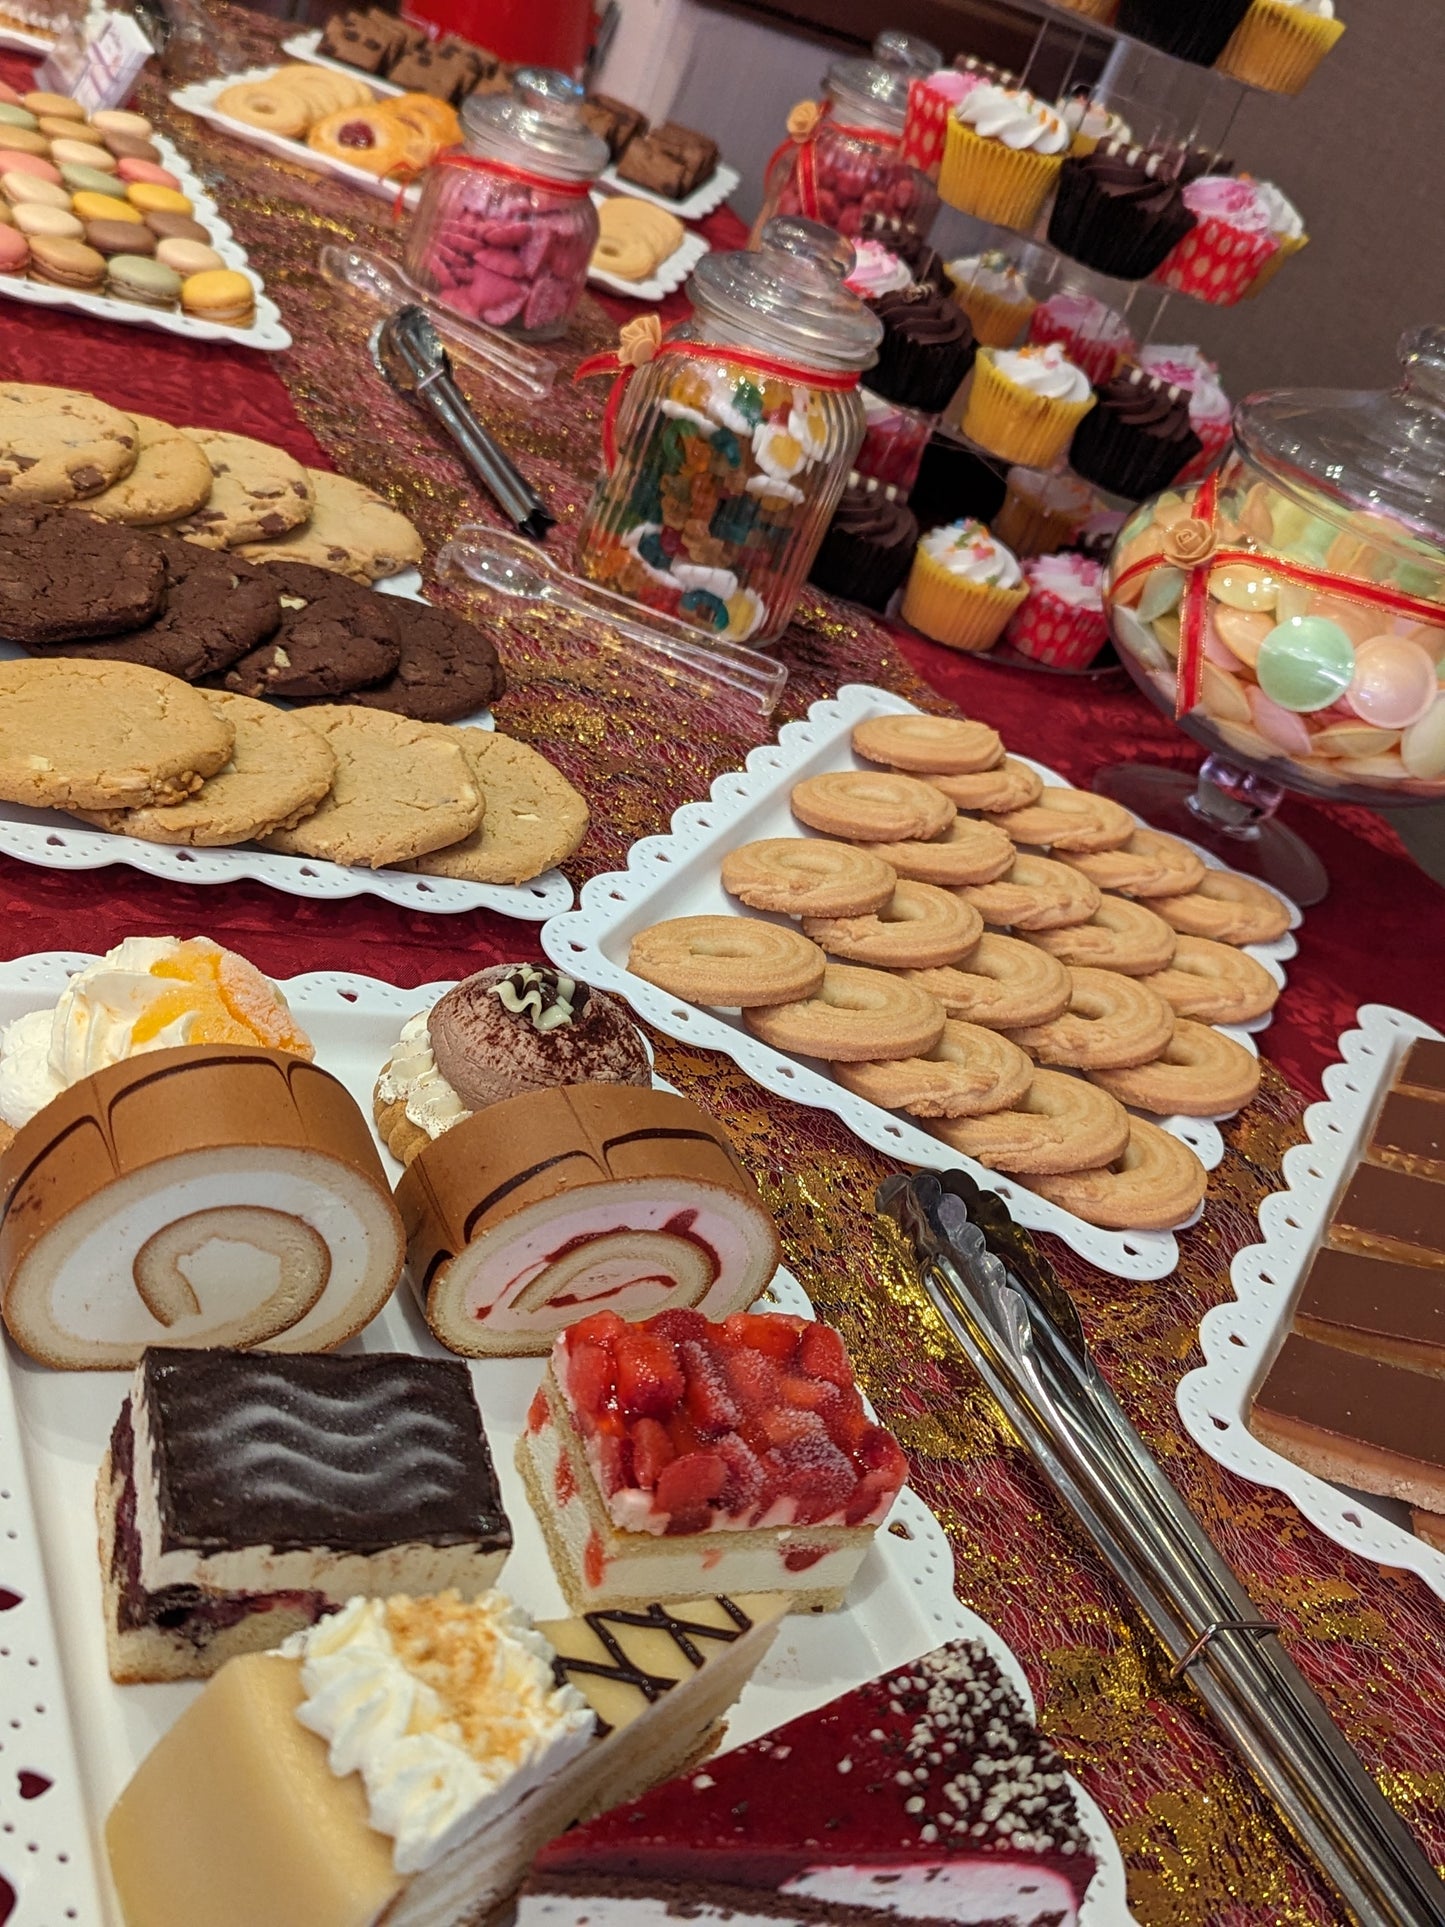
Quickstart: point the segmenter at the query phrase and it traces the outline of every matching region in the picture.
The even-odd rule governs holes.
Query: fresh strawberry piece
[[[682,1398],[685,1387],[684,1375],[675,1347],[668,1341],[636,1327],[625,1328],[616,1344],[617,1402],[628,1418],[647,1416],[665,1419]]]
[[[854,1453],[863,1439],[874,1427],[864,1408],[861,1396],[856,1389],[849,1392],[839,1392],[839,1404],[826,1413],[829,1432],[835,1443],[845,1452]]]
[[[727,1467],[728,1479],[718,1502],[719,1508],[731,1516],[739,1516],[751,1511],[757,1504],[764,1490],[765,1476],[761,1461],[739,1434],[730,1433],[717,1440],[713,1449]]]
[[[685,1409],[697,1431],[703,1438],[713,1438],[734,1430],[740,1421],[742,1411],[730,1392],[719,1361],[707,1345],[685,1340],[678,1346],[686,1378]]]
[[[852,1497],[858,1480],[850,1461],[822,1434],[780,1443],[763,1461],[771,1487],[794,1500],[796,1522],[803,1524],[817,1523],[844,1508]]]
[[[771,1358],[780,1365],[790,1365],[797,1351],[799,1338],[807,1322],[785,1314],[751,1313],[736,1313],[726,1320],[721,1328],[724,1342],[734,1346],[744,1346]]]
[[[659,1511],[680,1515],[705,1512],[715,1504],[728,1483],[729,1469],[721,1456],[713,1449],[688,1453],[670,1461],[659,1474],[654,1491],[655,1504]]]
[[[610,1495],[629,1483],[630,1457],[625,1436],[614,1432],[601,1432],[592,1440],[591,1447],[597,1479],[602,1492]]]
[[[625,1323],[614,1311],[600,1311],[586,1317],[570,1328],[565,1341],[568,1349],[574,1352],[580,1345],[595,1344],[609,1348],[626,1328]]]
[[[676,1457],[676,1449],[666,1429],[656,1419],[644,1417],[637,1420],[630,1431],[635,1484],[646,1490],[653,1490],[661,1472]]]
[[[854,1383],[854,1373],[842,1338],[832,1327],[818,1323],[807,1325],[802,1337],[799,1354],[799,1368],[812,1378],[826,1380],[843,1389],[850,1389]]]
[[[908,1475],[907,1459],[898,1443],[888,1431],[875,1425],[868,1428],[857,1448],[857,1460],[867,1470],[879,1470],[889,1475],[899,1487],[906,1482]]]
[[[753,1412],[770,1408],[779,1402],[780,1375],[772,1360],[745,1346],[721,1352],[719,1359],[729,1387],[745,1412]]]
[[[880,1515],[887,1510],[900,1487],[891,1472],[878,1469],[865,1473],[859,1481],[845,1511],[845,1524],[859,1525],[871,1515]]]
[[[826,1425],[817,1414],[780,1407],[751,1414],[740,1429],[743,1437],[754,1450],[761,1454],[775,1447],[812,1437],[828,1440]]]
[[[570,1403],[585,1434],[594,1429],[599,1415],[611,1402],[615,1378],[613,1360],[606,1350],[594,1343],[572,1347],[566,1368],[566,1387]]]
[[[780,1383],[780,1397],[785,1404],[796,1409],[817,1412],[827,1420],[834,1411],[841,1410],[842,1394],[837,1385],[825,1379],[813,1379],[794,1374],[783,1377]]]
[[[711,1321],[694,1309],[676,1308],[660,1313],[646,1323],[645,1329],[652,1334],[663,1337],[680,1346],[686,1341],[706,1341],[713,1330]]]

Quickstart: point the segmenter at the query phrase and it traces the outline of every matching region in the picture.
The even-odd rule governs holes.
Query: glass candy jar
[[[582,89],[568,77],[543,68],[519,72],[512,95],[470,96],[461,109],[464,149],[441,155],[423,175],[421,197],[406,235],[404,263],[411,278],[453,311],[531,340],[549,340],[563,333],[581,295],[598,233],[598,219],[588,186],[608,162],[608,149],[581,120]]]
[[[851,247],[817,223],[780,217],[765,229],[757,252],[709,253],[697,266],[688,288],[694,312],[626,382],[607,473],[598,484],[579,535],[579,564],[586,576],[717,636],[763,644],[781,635],[842,492],[865,430],[857,373],[873,361],[882,325],[842,283],[854,260]]]
[[[889,230],[893,222],[923,241],[940,207],[937,191],[929,179],[901,155],[911,73],[874,60],[848,59],[833,64],[824,79],[824,103],[802,102],[789,117],[789,137],[768,162],[763,204],[752,242],[773,214],[798,214],[832,228],[849,239]]]

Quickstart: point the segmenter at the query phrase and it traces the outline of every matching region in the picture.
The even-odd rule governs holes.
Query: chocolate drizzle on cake
[[[754,1622],[733,1600],[717,1595],[715,1603],[731,1624],[715,1625],[681,1617],[656,1602],[645,1611],[610,1610],[586,1613],[584,1622],[611,1658],[605,1662],[559,1653],[554,1659],[554,1673],[559,1687],[578,1675],[607,1679],[634,1689],[649,1703],[655,1703],[677,1683],[675,1678],[649,1671],[627,1650],[621,1632],[632,1629],[666,1634],[692,1669],[701,1670],[706,1660],[701,1643],[731,1644],[752,1628]],[[599,1719],[597,1735],[602,1738],[612,1729]]]

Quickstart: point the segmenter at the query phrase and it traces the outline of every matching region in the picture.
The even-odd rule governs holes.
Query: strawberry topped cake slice
[[[843,1341],[830,1327],[784,1314],[740,1313],[714,1324],[695,1311],[677,1309],[635,1324],[603,1311],[559,1335],[518,1447],[518,1461],[565,1593],[575,1612],[738,1590],[786,1592],[794,1610],[838,1607],[907,1476],[907,1461],[893,1436],[868,1418]]]
[[[985,1647],[961,1638],[577,1828],[542,1849],[519,1902],[516,1927],[661,1927],[682,1920],[745,1927],[899,1927],[946,1922],[981,1927],[1073,1927],[1096,1866],[1062,1763]]]

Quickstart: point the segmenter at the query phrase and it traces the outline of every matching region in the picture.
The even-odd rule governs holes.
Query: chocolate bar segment
[[[1418,1039],[1410,1046],[1396,1071],[1394,1089],[1409,1090],[1437,1099],[1445,1099],[1445,1041],[1434,1039]]]
[[[1415,1175],[1437,1179],[1445,1178],[1445,1102],[1394,1090],[1386,1095],[1366,1155],[1371,1163],[1385,1164]]]
[[[1294,1329],[1323,1342],[1418,1369],[1445,1375],[1445,1271],[1374,1257],[1361,1253],[1323,1248],[1315,1255],[1295,1309]]]
[[[1357,1167],[1338,1205],[1327,1236],[1334,1246],[1399,1258],[1414,1264],[1445,1266],[1445,1185],[1389,1167],[1365,1163]]]

